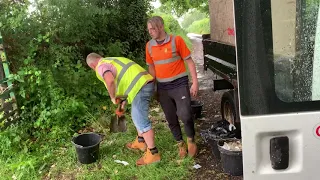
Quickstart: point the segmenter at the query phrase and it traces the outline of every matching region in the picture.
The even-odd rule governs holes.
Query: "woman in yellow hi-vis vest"
[[[104,83],[109,93],[109,95],[113,103],[116,104],[117,98],[119,96],[127,96],[127,103],[132,105],[131,112],[132,118],[138,133],[138,135],[134,141],[126,144],[126,147],[130,149],[138,149],[142,151],[146,151],[142,158],[138,159],[136,162],[137,165],[145,165],[160,161],[160,154],[154,143],[154,132],[151,126],[151,122],[148,117],[149,103],[154,90],[154,84],[153,77],[144,69],[133,61],[123,57],[112,57],[104,58],[98,54],[94,53],[90,53],[87,57],[86,61],[90,68],[96,72],[97,78]]]

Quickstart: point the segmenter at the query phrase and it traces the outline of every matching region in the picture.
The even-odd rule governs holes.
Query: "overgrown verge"
[[[32,4],[28,1],[15,1],[5,0],[0,2],[0,25],[5,47],[6,53],[10,62],[10,69],[13,74],[9,77],[18,87],[16,97],[20,111],[20,122],[0,132],[0,161],[7,166],[0,168],[1,174],[12,174],[13,178],[34,179],[41,176],[51,162],[58,157],[57,149],[68,145],[73,134],[90,124],[90,120],[103,112],[109,114],[114,107],[109,102],[105,87],[96,78],[94,72],[89,69],[85,63],[85,58],[88,53],[94,51],[106,56],[126,56],[143,65],[144,48],[147,36],[145,23],[147,19],[146,13],[149,9],[148,1],[109,1],[87,0],[83,1],[73,0],[48,0],[36,1]]]
[[[125,56],[144,66],[145,44],[149,39],[146,29],[147,13],[150,9],[148,0],[144,1],[136,0],[103,1],[97,0],[48,0],[34,1],[34,5],[27,1],[17,1],[5,0],[0,2],[0,27],[4,42],[6,53],[10,62],[10,69],[13,74],[8,78],[18,85],[16,96],[20,110],[20,122],[0,131],[0,163],[5,165],[0,167],[0,173],[3,179],[39,179],[43,178],[64,179],[76,178],[85,179],[103,179],[108,177],[114,179],[150,177],[150,179],[159,178],[185,177],[191,161],[181,162],[182,166],[171,160],[176,154],[176,147],[171,146],[174,142],[168,130],[165,125],[157,125],[159,146],[164,154],[164,162],[152,167],[150,172],[147,168],[138,169],[131,166],[124,171],[116,170],[124,167],[114,165],[111,158],[113,153],[122,158],[127,157],[132,165],[141,154],[134,155],[130,152],[126,152],[121,148],[125,142],[133,139],[135,132],[132,123],[129,133],[122,135],[112,135],[106,132],[107,126],[99,126],[94,130],[104,133],[107,137],[102,146],[102,157],[101,162],[90,166],[81,166],[77,164],[74,150],[70,142],[73,135],[84,129],[97,126],[100,116],[110,117],[115,108],[110,102],[105,88],[102,83],[97,80],[93,71],[89,70],[85,62],[86,55],[94,50],[104,56]],[[35,11],[30,11],[30,7],[34,7]]]

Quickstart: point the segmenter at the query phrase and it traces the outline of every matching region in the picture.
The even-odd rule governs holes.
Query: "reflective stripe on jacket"
[[[116,94],[116,96],[127,96],[127,101],[130,105],[131,104],[136,95],[143,86],[148,82],[154,79],[153,78],[145,69],[144,69],[139,65],[131,60],[128,59],[123,57],[107,57],[109,58],[105,58],[101,59],[95,69],[97,78],[105,84],[106,88],[107,88],[106,84],[104,80],[100,75],[97,70],[100,65],[104,63],[109,63],[113,65],[117,70],[117,74],[115,78]]]

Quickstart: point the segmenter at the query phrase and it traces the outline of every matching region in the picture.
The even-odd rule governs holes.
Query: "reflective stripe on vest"
[[[183,73],[182,73],[170,78],[157,78],[157,81],[160,82],[170,82],[177,79],[188,75],[188,74],[189,73],[185,72]]]
[[[172,58],[160,60],[155,61],[154,64],[157,65],[161,64],[165,64],[177,61],[181,59],[182,58],[178,55],[177,54],[176,49],[175,36],[172,35],[171,38],[172,36],[171,43],[170,41],[172,48]],[[152,52],[152,46],[158,45],[157,44],[156,40],[152,39],[153,40],[150,40],[148,47],[149,52],[150,56]]]
[[[124,64],[124,63],[115,58],[106,58],[107,60],[111,60],[120,65],[121,67],[122,65],[122,70],[120,72],[118,76],[117,83],[118,85],[120,82],[120,81],[125,73],[129,68],[131,66],[135,64],[134,62],[129,62],[128,64]]]
[[[143,75],[147,75],[149,73],[146,71],[142,72],[140,72],[133,80],[130,84],[126,91],[125,90],[125,95],[128,95],[133,88],[134,86]]]
[[[116,95],[123,95],[128,96],[128,102],[130,105],[135,96],[144,84],[149,81],[153,79],[151,75],[140,66],[127,58],[127,63],[125,63],[120,60],[116,58],[103,58],[98,64],[96,68],[97,69],[103,63],[109,63],[114,65],[116,64],[121,67],[116,67],[117,71],[117,75],[116,80],[117,78],[116,85]],[[131,74],[135,76],[128,76],[131,78],[123,81],[122,80],[128,69],[136,64],[136,66],[135,73]],[[104,81],[103,77],[100,76],[96,70],[96,74],[99,80],[103,82],[107,88],[106,84]],[[132,72],[132,70],[129,71]]]

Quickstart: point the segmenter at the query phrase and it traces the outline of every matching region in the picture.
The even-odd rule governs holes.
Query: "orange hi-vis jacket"
[[[146,61],[148,65],[155,64],[155,75],[158,82],[170,82],[177,79],[188,75],[185,66],[184,61],[191,57],[191,53],[181,36],[167,35],[163,43],[159,45],[154,39],[150,40],[146,45]]]

